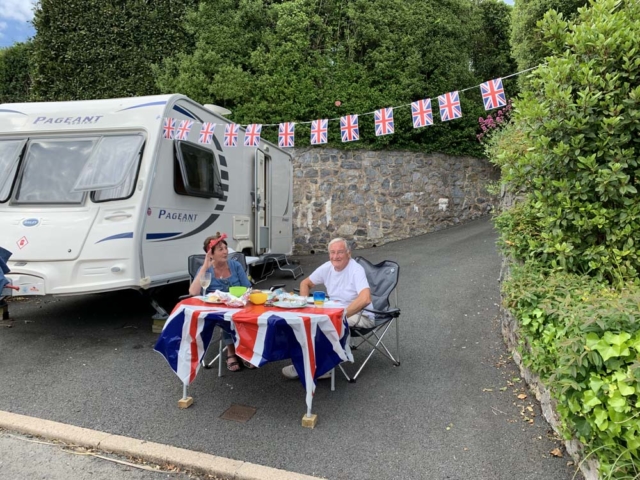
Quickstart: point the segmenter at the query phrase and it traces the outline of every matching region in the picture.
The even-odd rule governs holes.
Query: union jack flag
[[[239,125],[232,123],[230,124],[226,124],[225,128],[224,139],[224,147],[236,147],[237,145],[239,130]]]
[[[393,108],[389,107],[390,108],[379,109],[374,112],[375,124],[375,132],[376,136],[386,135],[394,133],[394,129]]]
[[[199,143],[206,144],[212,144],[213,136],[215,128],[215,123],[206,122],[202,124],[199,139]]]
[[[244,146],[251,147],[258,147],[260,143],[260,139],[262,124],[249,124],[245,132],[244,142]]]
[[[291,358],[305,388],[307,406],[311,408],[316,379],[343,361],[354,361],[349,346],[349,328],[342,316],[342,309],[325,309],[324,313],[314,312],[310,308],[303,311],[290,311],[255,309],[233,309],[208,305],[197,298],[193,297],[179,303],[168,318],[154,348],[164,357],[183,384],[188,385],[195,379],[213,335],[214,327],[219,326],[233,337],[237,356],[258,367],[272,361]]]
[[[176,132],[176,138],[179,140],[187,140],[188,138],[189,133],[194,123],[194,121],[190,120],[182,120]]]
[[[292,122],[288,122],[284,123],[279,123],[279,132],[278,143],[279,147],[288,148],[294,147],[294,136],[295,124]]]
[[[311,144],[314,145],[322,144],[326,144],[328,140],[327,132],[328,128],[328,119],[321,119],[312,121],[311,126]]]
[[[414,128],[424,127],[433,124],[433,118],[431,104],[431,99],[424,99],[410,103],[411,104],[412,115]]]
[[[168,117],[164,118],[163,131],[163,138],[168,139],[173,139],[176,126],[176,119]]]
[[[348,115],[340,118],[340,124],[341,130],[342,142],[356,141],[360,139],[359,138],[358,115]]]
[[[497,78],[486,82],[480,85],[483,100],[486,111],[487,110],[493,109],[504,106],[507,104],[506,98],[501,78]]]
[[[439,96],[438,99],[440,110],[441,121],[448,121],[454,119],[460,118],[462,115],[458,91],[449,92]]]

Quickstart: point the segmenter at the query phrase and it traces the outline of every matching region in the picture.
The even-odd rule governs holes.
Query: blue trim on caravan
[[[163,100],[164,101],[159,101],[146,103],[142,104],[136,105],[119,110],[120,111],[124,111],[132,109],[141,108],[149,106],[161,105],[165,105],[167,102]]]
[[[190,231],[186,232],[168,233],[152,233],[146,234],[146,240],[167,241],[186,238],[197,234],[203,231],[215,222],[219,216],[219,214],[211,214],[203,223],[194,229]]]
[[[169,233],[150,233],[146,234],[146,240],[153,240],[172,239],[168,237],[174,237],[181,234],[183,232],[173,232]]]
[[[133,232],[126,232],[124,233],[123,233],[107,237],[104,238],[96,242],[96,244],[99,243],[110,240],[118,239],[133,238]]]
[[[172,109],[194,120],[201,122],[202,121],[193,114],[179,105],[174,105]]]
[[[0,109],[0,112],[12,113],[16,113],[27,116],[25,115],[28,115],[24,113],[19,111],[7,109]]]

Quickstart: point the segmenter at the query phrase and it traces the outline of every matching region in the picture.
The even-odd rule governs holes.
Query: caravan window
[[[208,149],[195,144],[184,141],[178,141],[176,144],[176,152],[174,174],[174,187],[177,194],[187,195],[208,198],[222,198],[224,195],[219,172],[215,157],[212,151]]]
[[[17,171],[20,156],[23,150],[26,140],[5,140],[0,142],[0,202],[5,202],[8,200],[13,182]]]
[[[78,204],[82,203],[84,192],[73,192],[72,188],[89,157],[97,142],[98,138],[77,138],[60,140],[44,139],[30,141],[18,183],[18,187],[14,199],[15,203],[29,204],[34,203]]]

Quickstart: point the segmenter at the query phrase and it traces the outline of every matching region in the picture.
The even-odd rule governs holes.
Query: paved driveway
[[[330,391],[328,382],[321,382],[314,398],[314,411],[320,418],[314,431],[299,426],[305,407],[302,384],[284,379],[278,371],[286,362],[272,363],[256,371],[226,372],[220,379],[211,371],[202,371],[189,389],[196,402],[187,411],[176,408],[182,386],[161,356],[152,350],[156,337],[150,330],[150,308],[136,293],[126,292],[89,296],[37,299],[12,302],[13,328],[0,328],[0,409],[279,468],[334,479],[572,479],[573,471],[565,458],[555,458],[549,453],[558,446],[532,398],[517,398],[525,389],[503,346],[497,317],[499,298],[498,276],[500,260],[495,247],[496,235],[488,218],[457,227],[371,249],[355,251],[371,260],[393,259],[401,265],[400,300],[402,310],[401,367],[395,367],[376,355],[355,385],[338,377],[336,392]],[[245,424],[218,418],[232,403],[257,407],[257,414]],[[299,258],[307,274],[326,259],[325,254]]]

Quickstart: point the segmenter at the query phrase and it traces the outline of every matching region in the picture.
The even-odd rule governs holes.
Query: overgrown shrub
[[[574,436],[584,442],[587,453],[598,458],[602,478],[637,478],[640,473],[640,265],[640,213],[638,149],[640,119],[640,1],[595,0],[579,12],[576,22],[568,22],[555,11],[548,12],[541,23],[546,48],[553,55],[530,77],[525,90],[515,102],[511,123],[491,134],[487,148],[490,159],[502,169],[502,187],[517,200],[514,206],[502,212],[495,220],[503,250],[518,262],[512,266],[512,277],[503,287],[505,303],[519,321],[522,357],[526,366],[538,374],[554,396],[567,438]]]
[[[559,272],[549,272],[530,262],[522,266],[512,268],[512,277],[505,283],[503,291],[506,304],[519,320],[521,344],[520,349],[525,365],[538,374],[558,401],[557,410],[563,421],[565,437],[578,437],[598,459],[602,478],[637,478],[640,470],[640,288],[635,286],[619,290],[603,284],[590,277]]]
[[[640,213],[638,149],[640,124],[640,2],[604,0],[595,2],[590,9],[582,9],[577,24],[568,24],[555,11],[546,14],[543,24],[549,47],[556,56],[548,58],[547,65],[538,69],[531,81],[532,87],[517,101],[513,122],[494,138],[489,149],[491,159],[502,168],[503,183],[514,192],[524,192],[526,205],[508,214],[509,220],[498,220],[504,243],[518,259],[535,260],[563,271],[586,274],[611,283],[638,282],[640,267]],[[535,231],[533,238],[522,237],[524,231]]]

